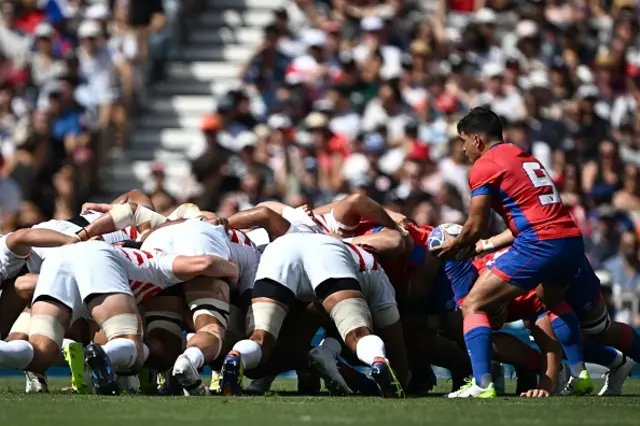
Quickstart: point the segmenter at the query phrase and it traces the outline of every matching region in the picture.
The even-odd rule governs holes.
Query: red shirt
[[[477,160],[470,171],[469,180],[472,196],[489,195],[491,199],[491,207],[504,219],[514,236],[524,233],[531,235],[538,240],[547,240],[581,236],[580,232],[560,198],[559,194],[548,173],[536,158],[514,145],[507,143],[501,143],[494,146]]]
[[[34,33],[36,26],[40,23],[45,20],[46,16],[45,13],[37,9],[34,9],[23,14],[17,17],[14,24],[16,28],[25,33],[31,34]]]

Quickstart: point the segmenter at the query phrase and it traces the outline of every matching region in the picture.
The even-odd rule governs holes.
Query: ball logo
[[[446,224],[442,224],[433,229],[429,236],[428,241],[428,245],[429,249],[433,249],[438,247],[442,245],[445,241],[448,236],[454,238],[458,236],[462,230],[462,226],[455,224],[448,223]]]

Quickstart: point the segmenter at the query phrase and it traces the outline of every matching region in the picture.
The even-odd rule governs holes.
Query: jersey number
[[[544,187],[550,187],[552,193],[550,194],[541,195],[538,197],[542,205],[546,205],[560,203],[561,199],[553,182],[547,171],[537,162],[526,162],[521,164],[535,188]]]

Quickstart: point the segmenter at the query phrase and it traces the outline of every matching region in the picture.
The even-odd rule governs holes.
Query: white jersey
[[[248,236],[241,231],[233,229],[228,231],[230,242],[231,256],[230,260],[238,266],[239,273],[238,288],[238,293],[242,294],[247,290],[252,289],[261,254]]]
[[[291,233],[279,238],[267,246],[262,256],[256,275],[256,280],[269,279],[277,282],[290,289],[299,301],[308,302],[316,299],[315,289],[321,284],[329,279],[352,278],[358,281],[372,313],[383,310],[396,305],[395,292],[386,274],[374,257],[363,249],[352,244],[343,242],[327,235],[317,234]]]
[[[79,225],[67,220],[59,220],[53,219],[33,226],[33,228],[37,228],[53,230],[69,236],[73,236],[83,228]],[[27,267],[31,273],[39,273],[43,261],[51,252],[58,248],[51,248],[33,247],[27,262]],[[117,242],[128,240],[136,240],[138,233],[135,227],[129,227],[124,230],[102,235],[105,242],[113,244]],[[88,222],[86,223],[92,223],[103,215],[97,211],[78,216]]]
[[[6,235],[0,236],[0,285],[5,281],[16,277],[27,262],[27,257],[19,256],[11,251],[6,244],[6,240],[11,233]]]
[[[138,303],[147,300],[163,290],[171,286],[181,282],[173,273],[173,263],[177,255],[173,255],[162,252],[158,250],[148,251],[129,248],[119,248],[128,261],[125,265],[132,293]]]
[[[300,207],[294,209],[288,206],[283,209],[282,216],[290,222],[292,226],[288,233],[305,233],[336,234],[345,237],[353,236],[353,234],[358,225],[352,226],[348,226],[343,224],[336,219],[332,209],[329,213],[317,214],[314,213],[310,216]]]
[[[230,241],[223,226],[215,226],[199,220],[191,219],[180,223],[164,226],[157,229],[150,233],[143,243],[141,249],[149,251],[157,249],[167,253],[190,256],[205,255],[215,255],[229,261],[231,257]]]

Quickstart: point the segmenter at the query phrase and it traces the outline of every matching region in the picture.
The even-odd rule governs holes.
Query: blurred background
[[[640,287],[640,175],[640,72],[639,3],[635,0],[113,0],[1,0],[0,11],[0,227],[5,232],[50,218],[68,218],[87,200],[108,200],[135,187],[147,190],[160,212],[167,212],[186,200],[226,216],[273,198],[292,205],[326,203],[352,192],[361,192],[423,224],[464,221],[469,198],[467,162],[455,129],[456,121],[472,107],[486,105],[504,117],[507,140],[533,153],[548,169],[586,239],[590,260],[598,271],[612,314],[620,321],[640,325],[639,305]],[[487,234],[501,230],[500,219]]]

